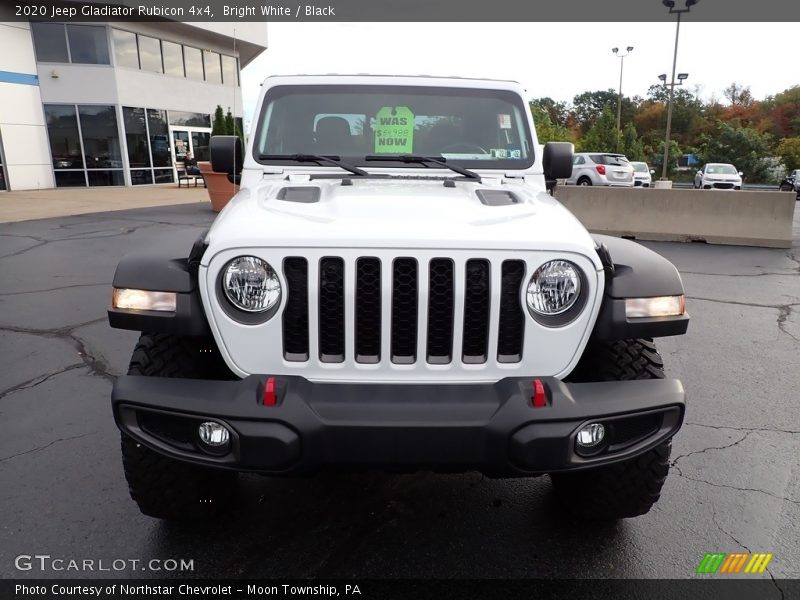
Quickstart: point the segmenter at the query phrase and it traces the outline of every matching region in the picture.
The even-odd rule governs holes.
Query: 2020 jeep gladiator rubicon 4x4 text
[[[127,256],[117,265],[110,326],[142,332],[126,375],[117,379],[112,392],[113,415],[122,433],[122,460],[132,496],[144,514],[167,519],[203,518],[225,507],[240,472],[287,475],[337,469],[479,471],[498,477],[549,476],[563,505],[588,518],[614,519],[645,514],[657,500],[667,474],[671,439],[683,422],[685,393],[679,380],[667,379],[652,338],[685,333],[688,324],[681,278],[670,262],[634,242],[590,233],[548,193],[556,179],[570,177],[573,147],[565,142],[539,145],[522,87],[512,82],[422,77],[301,76],[268,78],[264,84],[246,154],[235,137],[213,137],[211,147],[213,167],[242,184],[239,192],[185,256]]]

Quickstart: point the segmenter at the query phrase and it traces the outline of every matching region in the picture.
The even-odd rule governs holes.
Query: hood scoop
[[[485,205],[490,206],[507,206],[521,203],[521,201],[516,195],[509,191],[503,190],[477,190],[476,193],[481,202]]]
[[[315,203],[319,202],[321,191],[319,187],[313,186],[288,186],[280,189],[276,195],[276,199],[290,202],[305,203]]]

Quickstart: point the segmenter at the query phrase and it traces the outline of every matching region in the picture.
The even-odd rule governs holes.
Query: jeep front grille
[[[431,365],[448,365],[456,358],[464,364],[479,365],[489,361],[490,348],[496,347],[496,356],[490,358],[499,363],[517,363],[522,360],[525,320],[520,298],[525,272],[525,262],[514,259],[490,261],[482,258],[469,259],[457,265],[451,258],[432,258],[423,262],[411,257],[396,257],[389,260],[373,257],[359,257],[349,266],[342,257],[321,257],[317,268],[310,269],[305,257],[287,257],[283,263],[288,296],[283,315],[283,356],[289,362],[305,362],[309,360],[309,335],[317,336],[320,363],[343,363],[347,358],[348,330],[352,336],[350,342],[356,363],[367,365],[389,360],[396,365],[413,365],[422,360]],[[492,272],[499,269],[499,294],[494,295],[496,306],[492,306]],[[318,332],[309,333],[316,323]],[[319,319],[308,317],[314,311]],[[347,314],[353,315],[352,322],[348,322]],[[455,289],[459,280],[463,289]]]

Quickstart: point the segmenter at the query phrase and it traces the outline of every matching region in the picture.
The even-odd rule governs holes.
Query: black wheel
[[[779,187],[779,191],[792,191],[793,188],[791,186],[787,185],[782,185]]]
[[[582,186],[593,186],[592,182],[590,178],[584,176],[577,180],[577,185]]]
[[[237,473],[230,471],[199,466],[171,459],[150,449],[123,433],[120,437],[124,471],[131,497],[144,515],[169,520],[195,520],[212,517],[226,508],[236,487]],[[128,371],[128,375],[217,379],[230,379],[234,377],[225,364],[212,340],[179,337],[163,334],[143,333],[134,350]]]
[[[647,513],[658,500],[668,473],[671,442],[668,441],[639,456],[616,464],[568,473],[551,473],[550,477],[560,504],[581,518],[601,520],[614,520],[639,516]],[[652,340],[640,339],[630,339],[617,341],[590,344],[586,349],[580,362],[568,379],[573,382],[611,381],[664,378],[663,362]]]

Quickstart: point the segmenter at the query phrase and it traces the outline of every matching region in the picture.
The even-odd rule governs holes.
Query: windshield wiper
[[[438,165],[449,169],[470,179],[481,182],[481,176],[477,173],[456,165],[447,163],[447,159],[442,156],[435,157],[409,154],[397,155],[391,155],[375,154],[365,156],[365,161],[399,161],[405,163],[417,163],[424,164],[429,163]]]
[[[292,160],[298,162],[311,162],[332,164],[352,173],[359,176],[369,176],[368,172],[342,161],[340,156],[334,155],[322,156],[324,155],[306,154],[260,154],[258,160]]]

